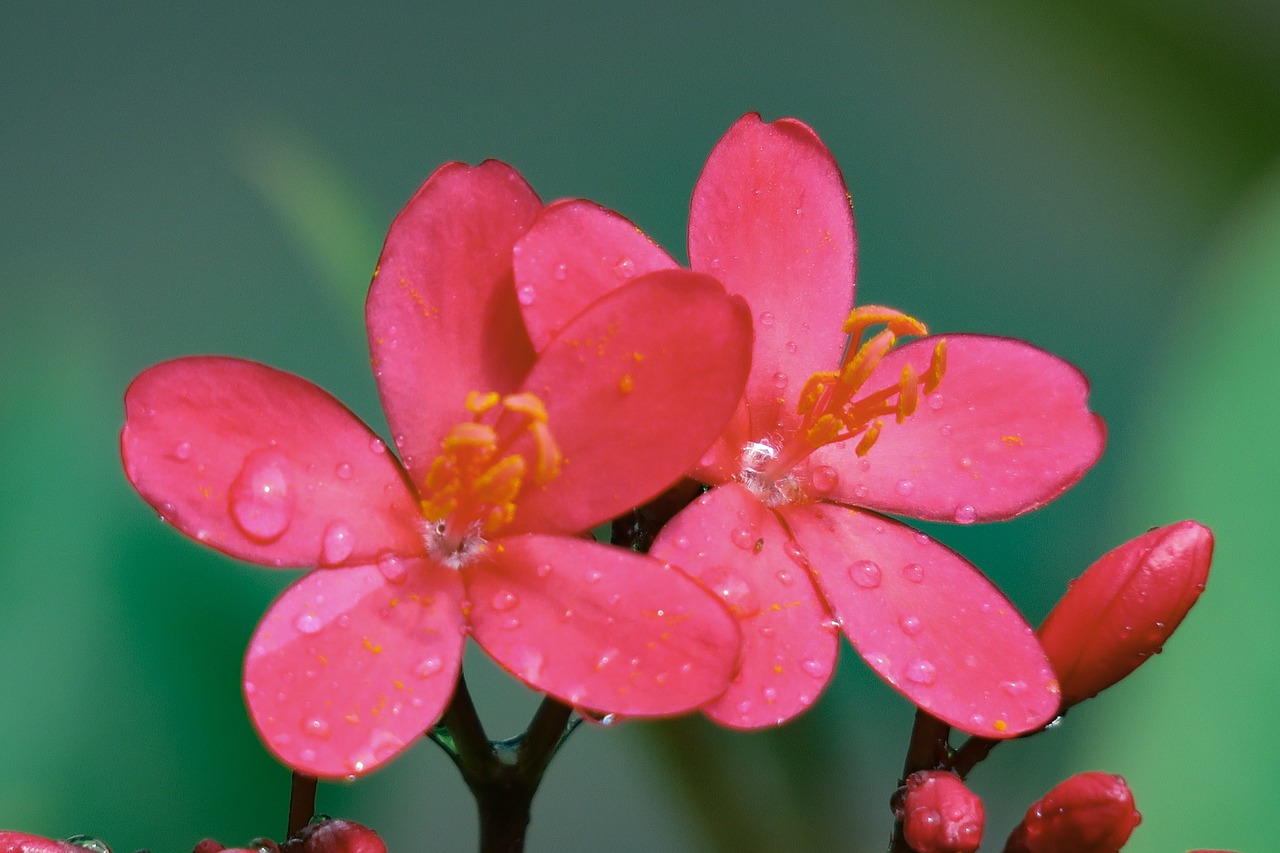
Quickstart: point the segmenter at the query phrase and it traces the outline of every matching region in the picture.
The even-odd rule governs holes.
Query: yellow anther
[[[856,455],[860,457],[865,456],[878,439],[883,425],[882,420],[876,420],[866,431],[862,436],[855,448]]]
[[[475,414],[482,414],[498,404],[501,398],[497,392],[482,393],[477,391],[473,391],[468,393],[465,403],[467,410]]]
[[[801,391],[797,408],[798,414],[805,415],[812,411],[826,392],[838,381],[839,377],[837,373],[828,371],[815,372],[806,382]]]
[[[853,357],[843,367],[840,374],[840,383],[848,388],[847,399],[864,383],[884,356],[896,343],[896,335],[890,330],[886,329],[875,336],[856,351]]]
[[[899,396],[896,414],[897,423],[902,423],[906,418],[915,412],[918,404],[918,387],[915,372],[911,365],[907,364],[903,368],[899,384]]]
[[[945,371],[946,365],[946,338],[938,341],[931,357],[930,366],[923,379],[923,391],[930,394],[938,385]]]
[[[562,455],[551,435],[549,428],[543,423],[534,423],[530,427],[537,451],[535,474],[536,481],[540,484],[545,484],[559,474],[562,462]]]
[[[534,394],[527,392],[508,395],[502,400],[504,408],[510,411],[520,413],[525,415],[535,422],[546,423],[548,419],[546,408],[542,401]]]
[[[458,450],[469,447],[478,448],[491,447],[496,444],[497,437],[494,429],[487,425],[468,422],[464,422],[453,427],[443,442],[443,449],[447,451]]]
[[[842,330],[850,336],[853,346],[857,347],[864,332],[870,325],[886,324],[887,330],[898,336],[907,335],[921,336],[927,334],[927,328],[918,320],[897,310],[882,306],[862,306],[853,310],[842,326]]]
[[[813,447],[819,447],[837,440],[843,424],[834,414],[824,414],[816,420],[806,433],[806,438]]]

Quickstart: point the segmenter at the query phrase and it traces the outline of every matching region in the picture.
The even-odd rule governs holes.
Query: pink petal
[[[742,729],[778,725],[804,711],[827,685],[835,666],[838,643],[835,623],[814,586],[795,544],[774,513],[740,485],[730,482],[702,496],[666,525],[651,548],[651,555],[679,566],[723,599],[737,618],[744,636],[741,671],[724,695],[702,708],[708,716],[725,726]]]
[[[614,517],[663,491],[699,460],[728,422],[739,401],[750,358],[750,320],[742,300],[728,296],[715,280],[680,269],[648,274],[596,301],[547,346],[522,387],[543,399],[549,414],[548,426],[563,455],[562,472],[542,487],[525,489],[512,531],[579,532]]]
[[[752,413],[752,435],[758,437],[795,424],[794,405],[803,384],[815,371],[834,369],[846,344],[841,327],[853,304],[856,242],[850,200],[837,164],[816,134],[803,123],[787,118],[766,125],[757,114],[748,114],[735,123],[713,150],[695,188],[690,212],[689,251],[692,269],[714,275],[732,293],[744,296],[751,306],[756,336],[747,397]]]
[[[0,831],[0,853],[83,853],[85,848],[63,841],[48,839],[24,833],[11,831]]]
[[[391,226],[368,297],[366,317],[375,378],[398,449],[415,483],[421,483],[448,429],[469,416],[463,405],[469,391],[513,391],[532,363],[533,353],[521,320],[513,280],[511,249],[542,207],[538,198],[514,169],[494,160],[474,167],[453,163],[440,167],[417,192]]]
[[[1031,628],[993,584],[963,558],[917,531],[885,517],[827,502],[785,507],[779,511],[811,561],[814,577],[853,645],[878,674],[918,706],[959,729],[988,737],[1008,737],[1038,728],[1055,716],[1059,705],[1059,686]]]
[[[518,299],[523,311],[524,320],[535,349],[541,351],[555,334],[594,300],[639,275],[657,270],[678,268],[677,263],[627,219],[592,202],[581,200],[567,200],[551,204],[544,209],[530,230],[515,246],[515,275]]]
[[[740,637],[734,621],[718,601],[682,573],[654,559],[582,539],[524,534],[499,540],[482,561],[468,565],[463,571],[472,608],[469,619],[474,637],[502,666],[531,686],[578,707],[627,716],[671,715],[688,711],[718,695],[727,686],[737,664]]]
[[[120,441],[127,477],[156,510],[183,532],[226,553],[261,564],[300,566],[370,563],[387,550],[406,555],[422,553],[422,543],[414,525],[418,517],[415,499],[397,462],[367,426],[325,391],[294,375],[252,362],[222,357],[189,357],[156,365],[140,374],[125,392],[126,420]]]
[[[461,613],[462,585],[457,572],[423,559],[410,559],[394,568],[369,566],[309,573],[289,587],[270,609],[257,628],[245,660],[244,688],[252,720],[266,746],[286,765],[310,775],[331,778],[367,773],[401,752],[438,720],[452,695],[461,661],[465,624]]]
[[[895,384],[908,361],[920,372],[926,367],[939,337],[947,340],[946,371],[937,390],[923,399],[915,413],[900,424],[886,418],[880,437],[864,458],[856,458],[851,442],[824,447],[811,457],[814,465],[831,465],[840,478],[831,496],[878,510],[920,518],[964,523],[1005,519],[1048,503],[1079,480],[1100,456],[1106,440],[1103,420],[1087,409],[1088,382],[1071,364],[1019,340],[970,335],[947,335],[920,339],[888,354],[864,387],[869,390]]]

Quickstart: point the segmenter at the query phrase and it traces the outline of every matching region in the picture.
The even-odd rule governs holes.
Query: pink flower
[[[724,691],[736,666],[740,639],[735,622],[716,599],[662,561],[596,543],[580,534],[664,490],[711,444],[735,408],[749,365],[750,325],[745,306],[708,277],[676,270],[645,276],[593,303],[536,356],[522,326],[512,272],[512,248],[543,206],[515,170],[492,160],[477,167],[446,164],[425,183],[392,225],[368,298],[367,319],[374,373],[400,460],[350,410],[306,380],[259,364],[229,358],[197,357],[162,363],[142,373],[127,390],[122,449],[127,475],[145,499],[179,530],[227,554],[268,566],[323,567],[300,578],[275,601],[254,634],[244,666],[244,689],[253,723],[272,753],[293,768],[322,778],[364,773],[386,762],[436,722],[452,695],[468,633],[520,680],[577,707],[632,716],[666,715],[692,709]]]
[[[1152,530],[1106,553],[1073,582],[1039,628],[1039,638],[1059,678],[1064,708],[1085,700],[1122,679],[1160,650],[1204,590],[1212,560],[1213,532],[1194,521],[1185,521]]]
[[[1006,841],[1005,853],[1116,853],[1125,845],[1133,830],[1141,821],[1141,815],[1135,808],[1131,791],[1122,777],[1100,772],[1089,772],[1075,775],[1056,786],[1028,809],[1024,818]]]
[[[715,488],[672,520],[650,552],[691,572],[727,601],[744,626],[744,660],[739,679],[704,711],[720,723],[741,729],[781,723],[809,706],[830,679],[836,658],[837,624],[875,671],[919,706],[964,731],[1000,738],[1034,729],[1053,716],[1058,706],[1057,682],[1029,626],[992,584],[960,556],[881,512],[956,523],[1006,519],[1046,503],[1074,484],[1100,456],[1104,426],[1087,408],[1087,382],[1074,367],[1021,341],[971,335],[928,336],[899,347],[898,337],[925,335],[923,323],[888,308],[862,307],[852,313],[856,239],[845,184],[829,151],[808,127],[790,118],[766,125],[754,113],[739,120],[714,149],[695,188],[690,213],[689,254],[692,269],[713,275],[750,304],[755,324],[753,359],[743,403],[723,435],[692,473]],[[549,206],[517,247],[516,275],[532,340],[539,347],[584,306],[631,275],[678,266],[624,218],[585,201]],[[860,341],[877,324],[886,329]]]
[[[902,821],[904,838],[916,853],[974,853],[980,845],[985,825],[985,812],[981,799],[969,789],[961,779],[953,773],[937,770],[916,772],[905,780],[900,807],[895,810],[898,819]]]
[[[0,831],[0,853],[84,853],[85,847],[65,841],[58,841],[14,831]]]

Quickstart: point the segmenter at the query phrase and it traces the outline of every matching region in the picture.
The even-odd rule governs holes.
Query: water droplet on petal
[[[66,842],[74,846],[83,848],[100,853],[113,853],[108,845],[100,839],[89,835],[79,834],[67,838]],[[21,847],[26,848],[25,842]],[[43,848],[44,844],[39,846]]]
[[[386,450],[385,444],[379,437],[374,437],[370,439],[369,446],[371,452],[375,454],[384,454]]]
[[[914,492],[915,484],[910,480],[905,480],[905,479],[898,482],[895,487],[895,491],[900,495],[905,497],[910,495]]]
[[[914,583],[921,583],[924,578],[924,571],[922,566],[918,563],[908,563],[902,567],[901,572],[903,577],[907,580]]]
[[[914,615],[905,614],[899,617],[899,626],[904,634],[911,636],[916,636],[921,632],[922,626],[920,618]]]
[[[906,666],[905,675],[906,679],[914,683],[927,686],[933,684],[936,679],[936,668],[933,663],[923,658],[914,658]]]
[[[945,423],[939,427],[939,431],[942,436],[947,437],[952,435],[954,430],[953,425],[949,423]]]
[[[940,410],[944,404],[944,399],[942,393],[933,393],[928,397],[927,404],[928,408],[935,411]]]
[[[520,646],[512,649],[511,654],[511,661],[515,674],[527,682],[536,683],[540,676],[544,661],[544,657],[541,651],[531,646]]]
[[[820,465],[813,469],[810,476],[811,485],[814,491],[821,494],[828,494],[838,485],[839,475],[834,467],[827,465]]]
[[[191,444],[185,440],[176,445],[173,452],[175,457],[181,461],[185,461],[189,459],[192,451]]]
[[[317,738],[324,739],[328,737],[330,733],[330,725],[325,719],[318,717],[313,717],[305,720],[302,725],[302,729],[304,734]]]
[[[634,261],[629,257],[624,256],[618,260],[614,268],[615,274],[620,278],[626,279],[632,277],[635,272]]]
[[[407,569],[403,561],[393,552],[387,551],[378,557],[377,566],[380,572],[386,580],[392,583],[399,583],[407,577]]]
[[[731,541],[738,547],[744,549],[750,549],[754,546],[755,538],[755,534],[749,529],[745,527],[737,527],[731,533]]]
[[[746,618],[756,615],[760,609],[759,599],[749,584],[727,567],[715,566],[702,573],[699,579],[701,583],[715,593],[729,608],[732,613],[740,618]]]
[[[777,700],[778,693],[776,688],[772,686],[767,686],[762,689],[762,696],[766,702],[773,703]]]
[[[526,306],[533,304],[536,300],[536,290],[532,285],[526,284],[517,288],[517,299],[520,304]]]
[[[773,374],[772,379],[773,386],[780,391],[785,389],[789,382],[788,375],[780,371]]]
[[[309,612],[305,612],[297,616],[294,622],[294,626],[300,633],[310,635],[315,634],[322,630],[325,623],[317,614]]]
[[[794,581],[794,577],[792,573],[786,569],[783,568],[776,571],[775,576],[780,583],[784,585],[791,585]]]
[[[495,610],[502,611],[507,611],[516,607],[519,603],[519,598],[514,592],[502,590],[496,593],[492,599],[492,605]]]
[[[774,313],[766,311],[761,313],[759,317],[759,322],[761,326],[770,327],[774,325],[775,321]]]
[[[241,470],[230,486],[229,503],[232,516],[236,524],[248,537],[261,542],[270,542],[279,538],[290,525],[294,512],[295,496],[291,481],[291,466],[286,456],[279,450],[268,448],[254,451],[248,454]]]
[[[433,656],[424,659],[417,666],[414,671],[417,676],[421,678],[427,678],[432,676],[439,672],[443,669],[443,662],[440,657]]]
[[[596,669],[599,670],[610,664],[616,658],[619,653],[617,648],[610,647],[601,651],[596,662]]]
[[[567,277],[567,263],[561,262],[556,264],[553,270],[553,277],[558,281],[564,281]]]
[[[825,678],[828,674],[828,668],[826,664],[816,659],[807,659],[802,662],[801,667],[805,673],[815,678]]]
[[[340,521],[330,523],[325,529],[322,537],[321,562],[327,565],[336,565],[347,559],[352,553],[354,546],[354,537],[348,525]]]
[[[784,546],[784,551],[791,560],[799,566],[807,570],[809,567],[809,562],[807,556],[798,543],[794,540],[788,540]]]
[[[535,573],[539,579],[544,579],[550,575],[552,571],[552,565],[545,563],[538,566]]]
[[[957,524],[971,524],[976,520],[977,516],[976,509],[970,505],[961,505],[955,510],[954,519]]]
[[[785,349],[787,353],[791,354],[795,354],[798,349],[798,344],[794,341],[788,341],[785,345]]]
[[[1001,682],[1000,686],[1003,691],[1011,696],[1019,696],[1025,694],[1028,689],[1027,682],[1020,680],[1014,681],[1005,681]]]
[[[675,546],[680,549],[687,549],[689,542],[688,537],[681,535],[676,538],[675,542]]]
[[[881,568],[874,562],[869,560],[859,560],[850,565],[847,570],[850,578],[857,586],[868,589],[873,589],[880,586],[882,578]]]
[[[351,478],[353,471],[352,466],[348,463],[343,462],[336,466],[335,473],[338,478],[345,480]]]

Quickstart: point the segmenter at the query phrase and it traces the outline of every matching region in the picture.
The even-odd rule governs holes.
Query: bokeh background
[[[1127,775],[1146,819],[1129,850],[1273,849],[1280,776],[1276,536],[1280,394],[1280,6],[1266,0],[1026,0],[977,4],[902,2],[398,3],[350,4],[14,2],[0,4],[0,824],[58,837],[89,832],[124,850],[185,851],[206,834],[230,843],[283,833],[289,779],[256,742],[239,696],[238,663],[258,615],[293,575],[242,565],[194,545],[160,522],[125,483],[116,452],[123,387],[146,365],[186,353],[225,353],[262,360],[317,380],[386,434],[367,365],[360,304],[388,222],[427,174],[445,160],[506,159],[547,198],[585,195],[623,212],[681,257],[689,193],[708,150],[741,112],[800,117],[818,130],[845,170],[861,229],[859,301],[889,303],[923,318],[937,331],[971,330],[1030,339],[1083,367],[1111,432],[1107,455],[1076,489],[1048,508],[1008,524],[931,530],[986,569],[1036,623],[1072,577],[1106,549],[1155,525],[1193,516],[1216,529],[1219,549],[1207,594],[1160,658],[1041,737],[1001,748],[971,779],[987,800],[992,850],[1033,799],[1068,773],[1097,768]],[[554,763],[535,804],[530,851],[771,851],[883,849],[911,716],[907,705],[846,652],[835,683],[812,712],[780,732],[743,736],[698,721],[581,728]],[[426,741],[388,768],[352,786],[322,785],[320,808],[377,827],[395,851],[476,849],[473,807],[451,764]],[[495,736],[521,730],[536,700],[476,658],[467,663],[480,711]]]

